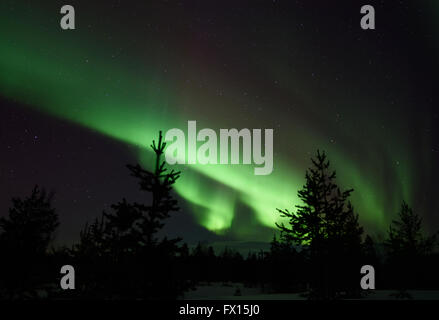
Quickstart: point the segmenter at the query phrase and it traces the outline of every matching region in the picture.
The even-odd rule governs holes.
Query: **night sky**
[[[76,30],[63,31],[59,26],[61,1],[2,1],[0,6],[0,215],[7,215],[11,197],[29,195],[34,184],[56,191],[54,204],[61,219],[56,242],[69,244],[77,240],[82,227],[124,197],[131,201],[149,200],[138,189],[137,181],[129,175],[125,165],[139,163],[148,168],[153,162],[149,146],[160,130],[179,128],[186,132],[187,120],[197,120],[197,128],[251,128],[274,128],[274,172],[269,176],[255,176],[250,165],[179,165],[182,175],[174,187],[182,210],[170,219],[165,232],[169,235],[178,235],[191,244],[201,239],[217,243],[269,241],[275,232],[274,223],[280,220],[275,208],[291,208],[298,203],[297,192],[304,183],[305,171],[317,149],[326,150],[342,188],[353,188],[352,202],[366,231],[376,237],[384,234],[404,199],[422,216],[428,231],[439,230],[439,139],[438,82],[439,6],[436,1],[277,1],[93,1],[68,1],[76,10]],[[361,30],[360,6],[374,4],[376,12],[376,30]]]

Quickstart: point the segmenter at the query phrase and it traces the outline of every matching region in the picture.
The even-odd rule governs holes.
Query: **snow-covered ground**
[[[210,285],[206,284],[200,285],[193,291],[186,292],[184,299],[189,300],[307,300],[303,293],[287,293],[277,294],[263,293],[260,288],[250,288],[246,287],[241,283],[211,283]],[[396,294],[396,290],[375,290],[368,292],[370,293],[360,300],[396,300],[397,298],[391,294]],[[439,290],[409,290],[408,292],[414,300],[439,300]]]

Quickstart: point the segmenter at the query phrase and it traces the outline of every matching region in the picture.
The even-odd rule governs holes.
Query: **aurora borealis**
[[[170,3],[166,2],[108,1],[93,5],[84,1],[71,1],[76,11],[77,30],[62,31],[59,27],[59,1],[41,7],[33,2],[4,0],[0,5],[0,95],[6,101],[60,122],[87,129],[87,136],[101,136],[126,146],[125,155],[136,153],[134,159],[147,167],[151,161],[150,142],[162,131],[177,128],[185,129],[189,120],[196,120],[201,128],[251,128],[274,128],[274,170],[270,176],[253,175],[253,166],[237,165],[176,165],[183,175],[175,186],[184,210],[199,226],[225,237],[244,209],[250,212],[233,232],[233,238],[239,240],[269,240],[279,218],[275,208],[292,208],[297,202],[297,191],[303,184],[310,157],[318,149],[325,150],[337,172],[340,186],[354,189],[352,201],[366,230],[373,235],[384,232],[404,199],[429,222],[428,227],[437,229],[439,206],[437,199],[439,151],[436,72],[438,60],[437,6],[431,1],[421,1],[417,4],[377,5],[377,31],[364,31],[359,28],[359,5],[347,2],[336,7],[321,1],[262,1],[234,3]],[[26,153],[29,163],[40,157],[38,151],[11,154],[7,123],[2,122],[1,145],[5,169]],[[2,179],[2,189],[29,191],[34,179],[15,188],[13,179]],[[87,219],[76,212],[74,220],[82,226]],[[69,168],[71,176],[83,168],[73,166]],[[14,108],[1,106],[2,115]],[[112,153],[101,154],[102,159],[112,158]],[[268,228],[262,235],[256,225]],[[129,158],[118,164],[123,167]],[[46,176],[52,171],[46,167]]]

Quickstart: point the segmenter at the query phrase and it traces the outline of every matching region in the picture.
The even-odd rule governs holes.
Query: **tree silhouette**
[[[58,216],[52,206],[53,193],[47,194],[45,190],[40,190],[38,186],[35,186],[32,191],[31,196],[23,200],[19,198],[12,198],[13,207],[9,209],[9,216],[0,218],[1,239],[6,243],[9,248],[19,251],[26,255],[40,255],[45,253],[49,244],[53,239],[54,232],[59,224],[58,220]]]
[[[389,261],[389,267],[391,268],[393,277],[393,285],[400,291],[395,295],[400,298],[408,298],[412,297],[405,290],[416,287],[417,278],[421,277],[427,264],[427,258],[432,252],[437,241],[437,233],[430,236],[424,236],[422,229],[422,218],[412,210],[407,203],[403,201],[398,215],[398,219],[392,221],[388,231],[388,237],[384,243],[387,250]]]
[[[172,170],[169,172],[165,165],[165,161],[161,160],[166,144],[162,139],[162,133],[160,130],[158,144],[153,140],[151,147],[156,155],[156,159],[155,168],[153,172],[143,169],[138,163],[136,166],[130,165],[127,166],[133,176],[138,178],[141,190],[152,193],[152,205],[146,206],[137,204],[135,205],[139,210],[143,212],[142,220],[139,226],[145,241],[146,246],[152,245],[156,243],[154,236],[164,225],[163,221],[169,217],[171,212],[180,210],[176,201],[171,195],[172,186],[180,176],[180,172]],[[175,239],[175,243],[181,239]]]
[[[139,165],[127,165],[132,175],[138,179],[141,190],[152,194],[151,204],[135,203],[130,203],[125,199],[111,206],[113,212],[104,212],[101,221],[97,220],[81,232],[81,243],[76,247],[78,257],[82,256],[84,262],[95,272],[100,272],[96,275],[97,283],[91,288],[101,288],[97,291],[109,297],[138,298],[153,298],[174,297],[180,293],[182,289],[174,278],[173,261],[179,252],[178,242],[181,238],[171,239],[164,238],[159,239],[157,234],[164,226],[164,220],[170,217],[171,212],[178,210],[177,202],[172,196],[172,186],[179,177],[180,173],[173,170],[169,172],[161,158],[166,146],[160,130],[158,144],[154,140],[151,146],[156,156],[155,166],[153,171],[146,170]],[[95,270],[96,265],[102,266],[104,270]],[[97,255],[94,257],[87,257],[89,253]]]
[[[32,191],[31,196],[24,199],[18,198],[13,198],[12,201],[13,206],[9,209],[9,216],[0,218],[0,251],[2,255],[0,286],[7,291],[5,294],[10,298],[19,297],[26,293],[30,296],[32,293],[26,292],[43,284],[46,280],[44,279],[46,262],[48,247],[53,239],[55,230],[59,224],[58,220],[58,216],[52,206],[53,193],[47,193],[44,189],[40,190],[39,186],[35,186]]]
[[[318,151],[316,157],[311,159],[312,165],[307,171],[305,177],[306,182],[302,189],[298,191],[298,197],[305,204],[296,206],[296,212],[292,212],[287,209],[283,210],[277,209],[281,216],[288,219],[289,225],[275,223],[281,232],[281,241],[292,242],[298,245],[303,245],[307,253],[311,271],[310,278],[311,293],[310,298],[321,299],[333,299],[343,291],[348,291],[354,288],[352,270],[356,271],[359,267],[352,268],[352,264],[356,263],[357,257],[361,250],[361,238],[363,231],[358,222],[358,216],[354,212],[353,208],[348,199],[353,189],[341,191],[335,182],[337,172],[329,170],[330,164],[325,153]]]
[[[388,239],[384,242],[391,256],[402,256],[413,257],[413,258],[429,254],[431,253],[436,242],[437,236],[436,234],[429,236],[424,236],[422,232],[422,218],[412,210],[404,200],[403,202],[398,216],[398,220],[393,220],[389,228],[388,235]]]

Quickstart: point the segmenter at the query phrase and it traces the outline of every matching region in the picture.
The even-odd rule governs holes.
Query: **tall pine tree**
[[[160,130],[158,144],[154,139],[151,147],[155,155],[154,171],[147,170],[138,165],[127,165],[132,175],[138,179],[141,190],[151,194],[151,203],[130,203],[125,199],[112,206],[112,212],[104,212],[102,218],[86,228],[81,234],[81,242],[77,248],[91,252],[99,251],[100,258],[97,264],[102,263],[107,264],[98,277],[98,279],[107,279],[108,283],[97,283],[95,287],[106,288],[100,291],[104,294],[108,293],[110,297],[151,298],[171,298],[181,293],[182,286],[174,279],[173,261],[179,250],[178,244],[180,238],[173,239],[159,238],[158,233],[165,225],[164,221],[170,217],[171,212],[178,210],[177,202],[172,195],[172,187],[181,174],[173,170],[168,171],[162,158],[166,146]],[[83,261],[94,261],[83,257]],[[77,252],[78,256],[81,256],[81,252]],[[102,273],[107,273],[103,277]]]
[[[275,223],[281,232],[281,240],[303,246],[307,253],[307,257],[310,267],[309,281],[311,290],[310,298],[321,299],[332,299],[338,297],[341,292],[353,292],[358,283],[354,283],[354,274],[358,275],[359,266],[355,266],[361,251],[361,238],[363,231],[358,222],[358,217],[348,199],[353,189],[342,191],[336,184],[336,172],[330,170],[330,164],[325,153],[318,151],[316,157],[311,159],[312,165],[307,171],[305,177],[306,182],[302,189],[298,191],[298,197],[304,204],[296,206],[296,212],[292,212],[287,209],[277,209],[281,216],[288,219],[288,225]]]
[[[22,298],[31,296],[36,294],[36,289],[50,282],[53,278],[47,270],[49,257],[48,250],[51,243],[54,238],[55,231],[59,224],[58,217],[56,210],[52,207],[53,193],[48,193],[44,190],[35,185],[30,196],[23,199],[19,198],[13,198],[12,201],[13,206],[9,209],[9,216],[0,218],[0,252],[2,256],[2,261],[0,264],[0,296],[4,295],[7,298],[18,297]]]
[[[398,219],[392,221],[388,231],[388,237],[384,243],[387,251],[388,263],[390,270],[391,277],[390,281],[392,286],[399,290],[395,295],[399,298],[411,298],[410,294],[405,290],[409,289],[416,289],[419,285],[424,285],[429,282],[428,279],[422,279],[426,273],[425,266],[429,264],[428,259],[434,248],[437,243],[437,233],[430,236],[423,235],[422,224],[422,218],[412,210],[404,200],[398,214]],[[417,282],[425,282],[421,284]]]

